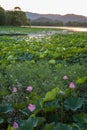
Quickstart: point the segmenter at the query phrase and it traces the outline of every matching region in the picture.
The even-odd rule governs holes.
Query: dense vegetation
[[[86,45],[87,39],[87,33],[64,33],[60,34],[56,33],[56,34],[50,36],[46,36],[41,38],[32,38],[28,36],[1,36],[0,39],[0,130],[86,130],[87,128],[87,70],[87,43]],[[20,28],[20,31],[24,32],[25,29],[27,33],[32,33],[32,29],[27,28]],[[41,31],[41,30],[32,28],[37,32]],[[3,33],[5,33],[5,29],[3,29]],[[17,27],[14,31],[17,32]],[[43,31],[49,31],[48,29]]]
[[[17,27],[13,26],[0,26],[0,35],[5,36],[7,36],[4,34],[10,34],[8,35],[12,34],[16,34],[14,35],[18,34],[18,36],[22,34],[30,35],[30,34],[34,35],[32,34],[40,34],[38,33],[42,34],[45,33],[46,34],[50,32],[57,31],[57,32],[62,30],[58,29],[54,28],[55,29],[51,28],[45,28],[41,29],[43,28],[32,27],[28,27],[22,26],[23,27],[15,26]]]
[[[21,10],[18,6],[17,9],[16,8],[15,10],[16,6],[13,11],[4,11],[6,10],[1,7],[0,8],[0,25],[4,25],[15,26],[28,25],[29,25],[29,21],[26,16],[25,12],[21,11]],[[17,10],[18,9],[20,10]]]
[[[48,19],[43,18],[41,19],[31,20],[30,23],[31,25],[36,26],[62,26],[75,27],[87,27],[87,22],[71,21],[67,21],[69,22],[64,23],[61,21],[55,20],[55,21]]]

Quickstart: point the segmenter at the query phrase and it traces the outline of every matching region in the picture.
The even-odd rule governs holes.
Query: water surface
[[[65,27],[53,26],[30,26],[33,28],[48,28],[61,29],[72,31],[79,32],[87,32],[87,28],[83,27]]]

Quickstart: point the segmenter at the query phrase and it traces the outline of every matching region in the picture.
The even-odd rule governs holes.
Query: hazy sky
[[[69,13],[67,14],[72,13],[82,15],[87,16],[87,0],[0,0],[0,4],[3,8],[7,10],[11,10],[16,6],[22,7],[20,8],[24,11],[27,11],[37,13],[49,14],[47,13],[54,14],[61,14],[63,15]]]

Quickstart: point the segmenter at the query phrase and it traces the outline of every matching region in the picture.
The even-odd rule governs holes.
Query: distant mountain
[[[41,19],[46,20],[56,21],[54,20],[58,21],[62,21],[64,23],[71,21],[71,22],[75,21],[80,22],[87,22],[87,17],[85,16],[73,14],[60,15],[58,14],[41,14],[29,12],[26,12],[26,14],[27,18],[31,20],[32,21],[39,20],[43,20]]]

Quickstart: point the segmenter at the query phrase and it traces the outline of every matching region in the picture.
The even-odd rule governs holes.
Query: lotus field
[[[63,30],[39,28],[9,27],[0,27],[0,86],[0,130],[87,130],[87,32],[67,32]],[[38,34],[42,36],[36,37],[39,35]],[[42,34],[46,34],[43,36]]]

